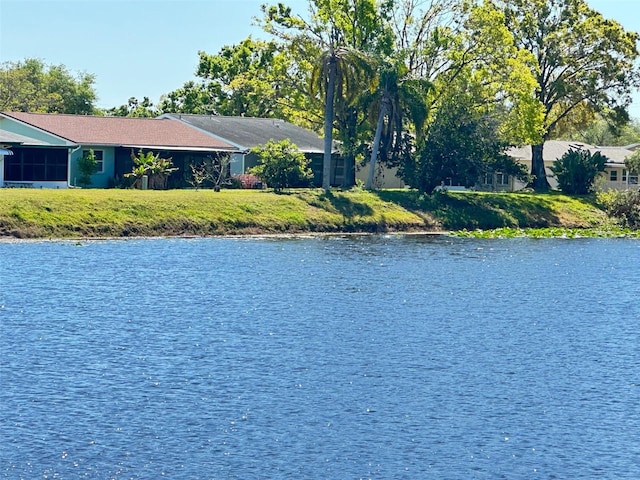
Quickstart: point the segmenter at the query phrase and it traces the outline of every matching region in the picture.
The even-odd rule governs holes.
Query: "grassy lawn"
[[[57,238],[220,235],[319,232],[361,232],[461,230],[509,228],[557,228],[578,229],[599,228],[607,224],[607,218],[589,197],[570,197],[558,194],[540,194],[452,192],[430,196],[407,190],[385,190],[369,192],[359,190],[326,192],[312,189],[291,190],[282,194],[252,190],[224,190],[220,192],[187,190],[154,191],[81,189],[61,190],[29,189],[0,189],[0,236],[20,238]]]

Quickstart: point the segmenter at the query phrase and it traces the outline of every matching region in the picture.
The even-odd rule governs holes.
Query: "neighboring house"
[[[405,182],[397,175],[398,169],[397,167],[388,167],[378,160],[374,177],[373,187],[376,189],[398,189],[405,188]],[[355,176],[357,180],[364,184],[367,182],[371,163],[369,157],[365,165],[360,165],[357,170]]]
[[[629,147],[617,147],[595,146],[580,142],[552,140],[544,143],[543,158],[549,182],[552,188],[557,188],[557,181],[551,169],[555,160],[559,159],[571,149],[585,149],[592,153],[599,152],[608,159],[605,166],[605,171],[601,176],[600,187],[606,190],[612,189],[621,190],[633,188],[638,188],[638,177],[637,172],[629,173],[626,168],[623,160],[633,152]],[[526,166],[527,171],[531,171],[531,146],[511,148],[507,153]],[[523,189],[525,185],[515,179],[504,176],[502,185],[498,185],[494,190],[507,190],[511,191]],[[489,187],[486,183],[483,187]]]
[[[638,177],[638,172],[629,172],[625,164],[625,159],[634,152],[626,147],[595,147],[608,159],[605,166],[605,172],[601,175],[602,181],[601,188],[605,190],[624,190],[633,189],[637,190],[639,188]]]
[[[552,188],[558,188],[557,180],[551,169],[555,160],[559,159],[571,149],[586,149],[593,153],[599,150],[608,160],[603,173],[597,183],[599,187],[606,190],[613,189],[619,190],[632,189],[637,189],[639,185],[638,172],[628,172],[624,162],[627,157],[640,147],[640,142],[623,147],[594,146],[579,142],[575,142],[552,140],[545,143],[543,151],[543,157],[549,182]],[[523,189],[527,185],[512,176],[498,171],[487,174],[479,180],[474,189],[485,191],[515,191]],[[395,170],[379,166],[379,172],[377,177],[376,188],[401,188],[405,185],[394,175]],[[511,147],[506,153],[526,167],[526,171],[530,173],[532,156],[531,146]],[[368,163],[357,172],[357,178],[366,181],[369,169]],[[450,181],[445,181],[441,188],[451,190],[460,189],[452,185]]]
[[[181,123],[165,119],[135,118],[13,112],[1,112],[0,117],[0,146],[13,154],[0,156],[0,186],[26,186],[40,188],[65,188],[77,185],[78,170],[77,161],[92,149],[98,161],[98,172],[91,177],[91,186],[102,188],[115,185],[132,169],[131,153],[137,154],[140,150],[154,152],[164,158],[171,157],[175,166],[180,169],[169,178],[169,186],[186,186],[186,175],[189,169],[189,163],[236,150],[234,146]]]
[[[249,151],[253,148],[265,144],[271,140],[275,141],[290,140],[310,161],[310,166],[314,173],[313,186],[322,186],[322,172],[324,145],[324,140],[313,132],[282,120],[269,118],[184,114],[165,114],[158,117],[172,119],[195,128],[225,142],[233,145],[237,152],[231,155],[231,174],[245,174],[249,168],[257,165],[258,157]],[[352,186],[355,182],[353,165],[349,166],[345,164],[345,159],[333,154],[332,159],[330,185],[335,186]]]
[[[552,140],[545,142],[543,150],[543,159],[548,180],[551,188],[556,189],[558,185],[557,181],[551,169],[555,160],[559,159],[567,152],[571,149],[588,148],[589,145],[579,142],[573,142]],[[531,172],[532,156],[532,149],[530,145],[526,145],[521,147],[513,147],[507,150],[507,154],[525,166],[527,172]],[[497,190],[507,190],[512,191],[524,188],[524,184],[516,179],[512,178],[505,179],[505,188],[497,188]]]

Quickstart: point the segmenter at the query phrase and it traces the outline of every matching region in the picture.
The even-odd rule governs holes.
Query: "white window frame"
[[[104,173],[104,150],[88,149],[84,149],[83,148],[82,153],[83,158],[89,154],[90,150],[93,150],[94,155],[96,159],[97,168],[95,173]]]
[[[508,186],[509,184],[509,175],[501,172],[497,172],[496,175],[496,185],[504,186]]]

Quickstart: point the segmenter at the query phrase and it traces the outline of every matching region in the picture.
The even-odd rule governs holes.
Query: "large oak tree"
[[[504,12],[506,24],[513,36],[516,46],[528,50],[536,60],[533,72],[536,76],[538,85],[536,96],[544,109],[544,129],[541,141],[532,147],[532,185],[536,191],[546,191],[549,187],[543,157],[544,142],[554,134],[554,130],[579,109],[601,112],[622,121],[628,119],[627,108],[631,101],[631,91],[640,85],[638,68],[635,62],[638,56],[637,43],[638,33],[625,31],[619,23],[605,18],[599,13],[588,6],[585,0],[496,0],[494,4]]]

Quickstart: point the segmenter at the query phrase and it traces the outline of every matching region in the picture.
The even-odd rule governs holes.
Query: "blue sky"
[[[50,64],[63,64],[73,72],[85,71],[96,75],[96,89],[99,95],[98,106],[108,108],[124,104],[130,96],[142,99],[146,95],[155,103],[161,95],[180,87],[185,81],[194,79],[199,50],[215,54],[225,45],[236,44],[251,34],[256,38],[264,38],[263,31],[252,25],[254,17],[260,14],[260,4],[278,2],[267,0],[0,0],[0,61],[14,61],[32,57],[39,58]],[[591,7],[618,21],[628,30],[640,31],[640,0],[587,0]],[[299,13],[306,13],[307,0],[281,0]],[[632,116],[640,119],[640,91],[631,109]]]

